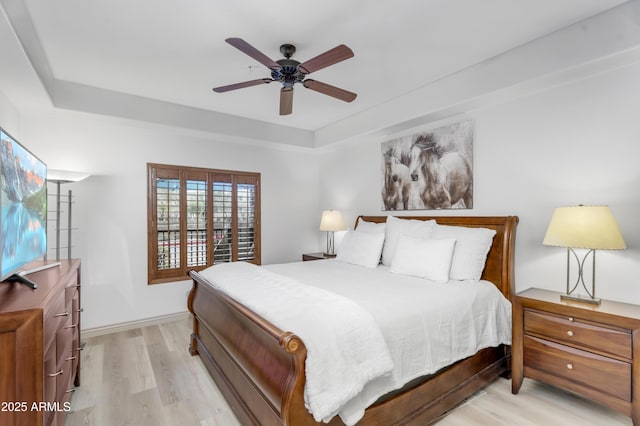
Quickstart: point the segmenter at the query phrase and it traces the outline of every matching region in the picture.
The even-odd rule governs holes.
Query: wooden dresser
[[[17,425],[63,425],[66,412],[70,410],[69,399],[74,387],[80,385],[80,260],[61,260],[61,265],[31,274],[27,277],[38,284],[38,288],[33,290],[19,283],[0,283],[0,405],[0,425],[6,426]],[[46,262],[30,264],[29,269],[41,265]]]
[[[600,305],[592,305],[578,302],[562,301],[558,292],[536,289],[530,289],[513,296],[512,389],[513,394],[518,394],[524,377],[536,379],[580,394],[631,417],[635,426],[640,426],[640,306],[604,300]]]

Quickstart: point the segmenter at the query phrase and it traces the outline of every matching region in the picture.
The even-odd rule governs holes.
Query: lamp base
[[[594,305],[598,305],[602,302],[600,298],[593,298],[585,296],[577,295],[563,294],[561,295],[560,296],[561,300],[572,301],[590,304]]]

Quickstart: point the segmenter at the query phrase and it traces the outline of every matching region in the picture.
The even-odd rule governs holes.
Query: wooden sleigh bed
[[[304,398],[306,349],[303,341],[295,334],[279,328],[212,286],[197,271],[192,271],[193,286],[188,299],[188,307],[194,318],[190,349],[192,356],[198,354],[242,425],[289,425],[293,426],[318,425],[305,407]],[[502,345],[494,348],[487,348],[436,373],[410,382],[403,388],[382,397],[368,409],[357,425],[384,425],[429,424],[498,377],[510,375],[510,347]],[[434,219],[441,225],[490,228],[496,230],[482,278],[495,284],[508,300],[514,290],[514,263],[515,233],[518,220],[517,216],[495,217],[450,217],[404,216],[401,218],[427,220]],[[383,223],[387,216],[360,216],[358,220]],[[328,425],[343,425],[341,420],[337,415]]]

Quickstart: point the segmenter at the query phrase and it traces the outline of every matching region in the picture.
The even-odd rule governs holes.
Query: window
[[[245,261],[260,264],[260,173],[254,173],[154,164],[148,164],[148,282],[152,284],[185,279],[191,269],[199,270],[219,262]]]

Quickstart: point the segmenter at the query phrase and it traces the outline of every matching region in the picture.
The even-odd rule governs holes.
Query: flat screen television
[[[22,268],[30,262],[45,255],[47,248],[46,228],[47,214],[47,190],[46,185],[47,165],[28,150],[1,128],[0,129],[0,272],[0,281],[9,280],[20,280]]]

